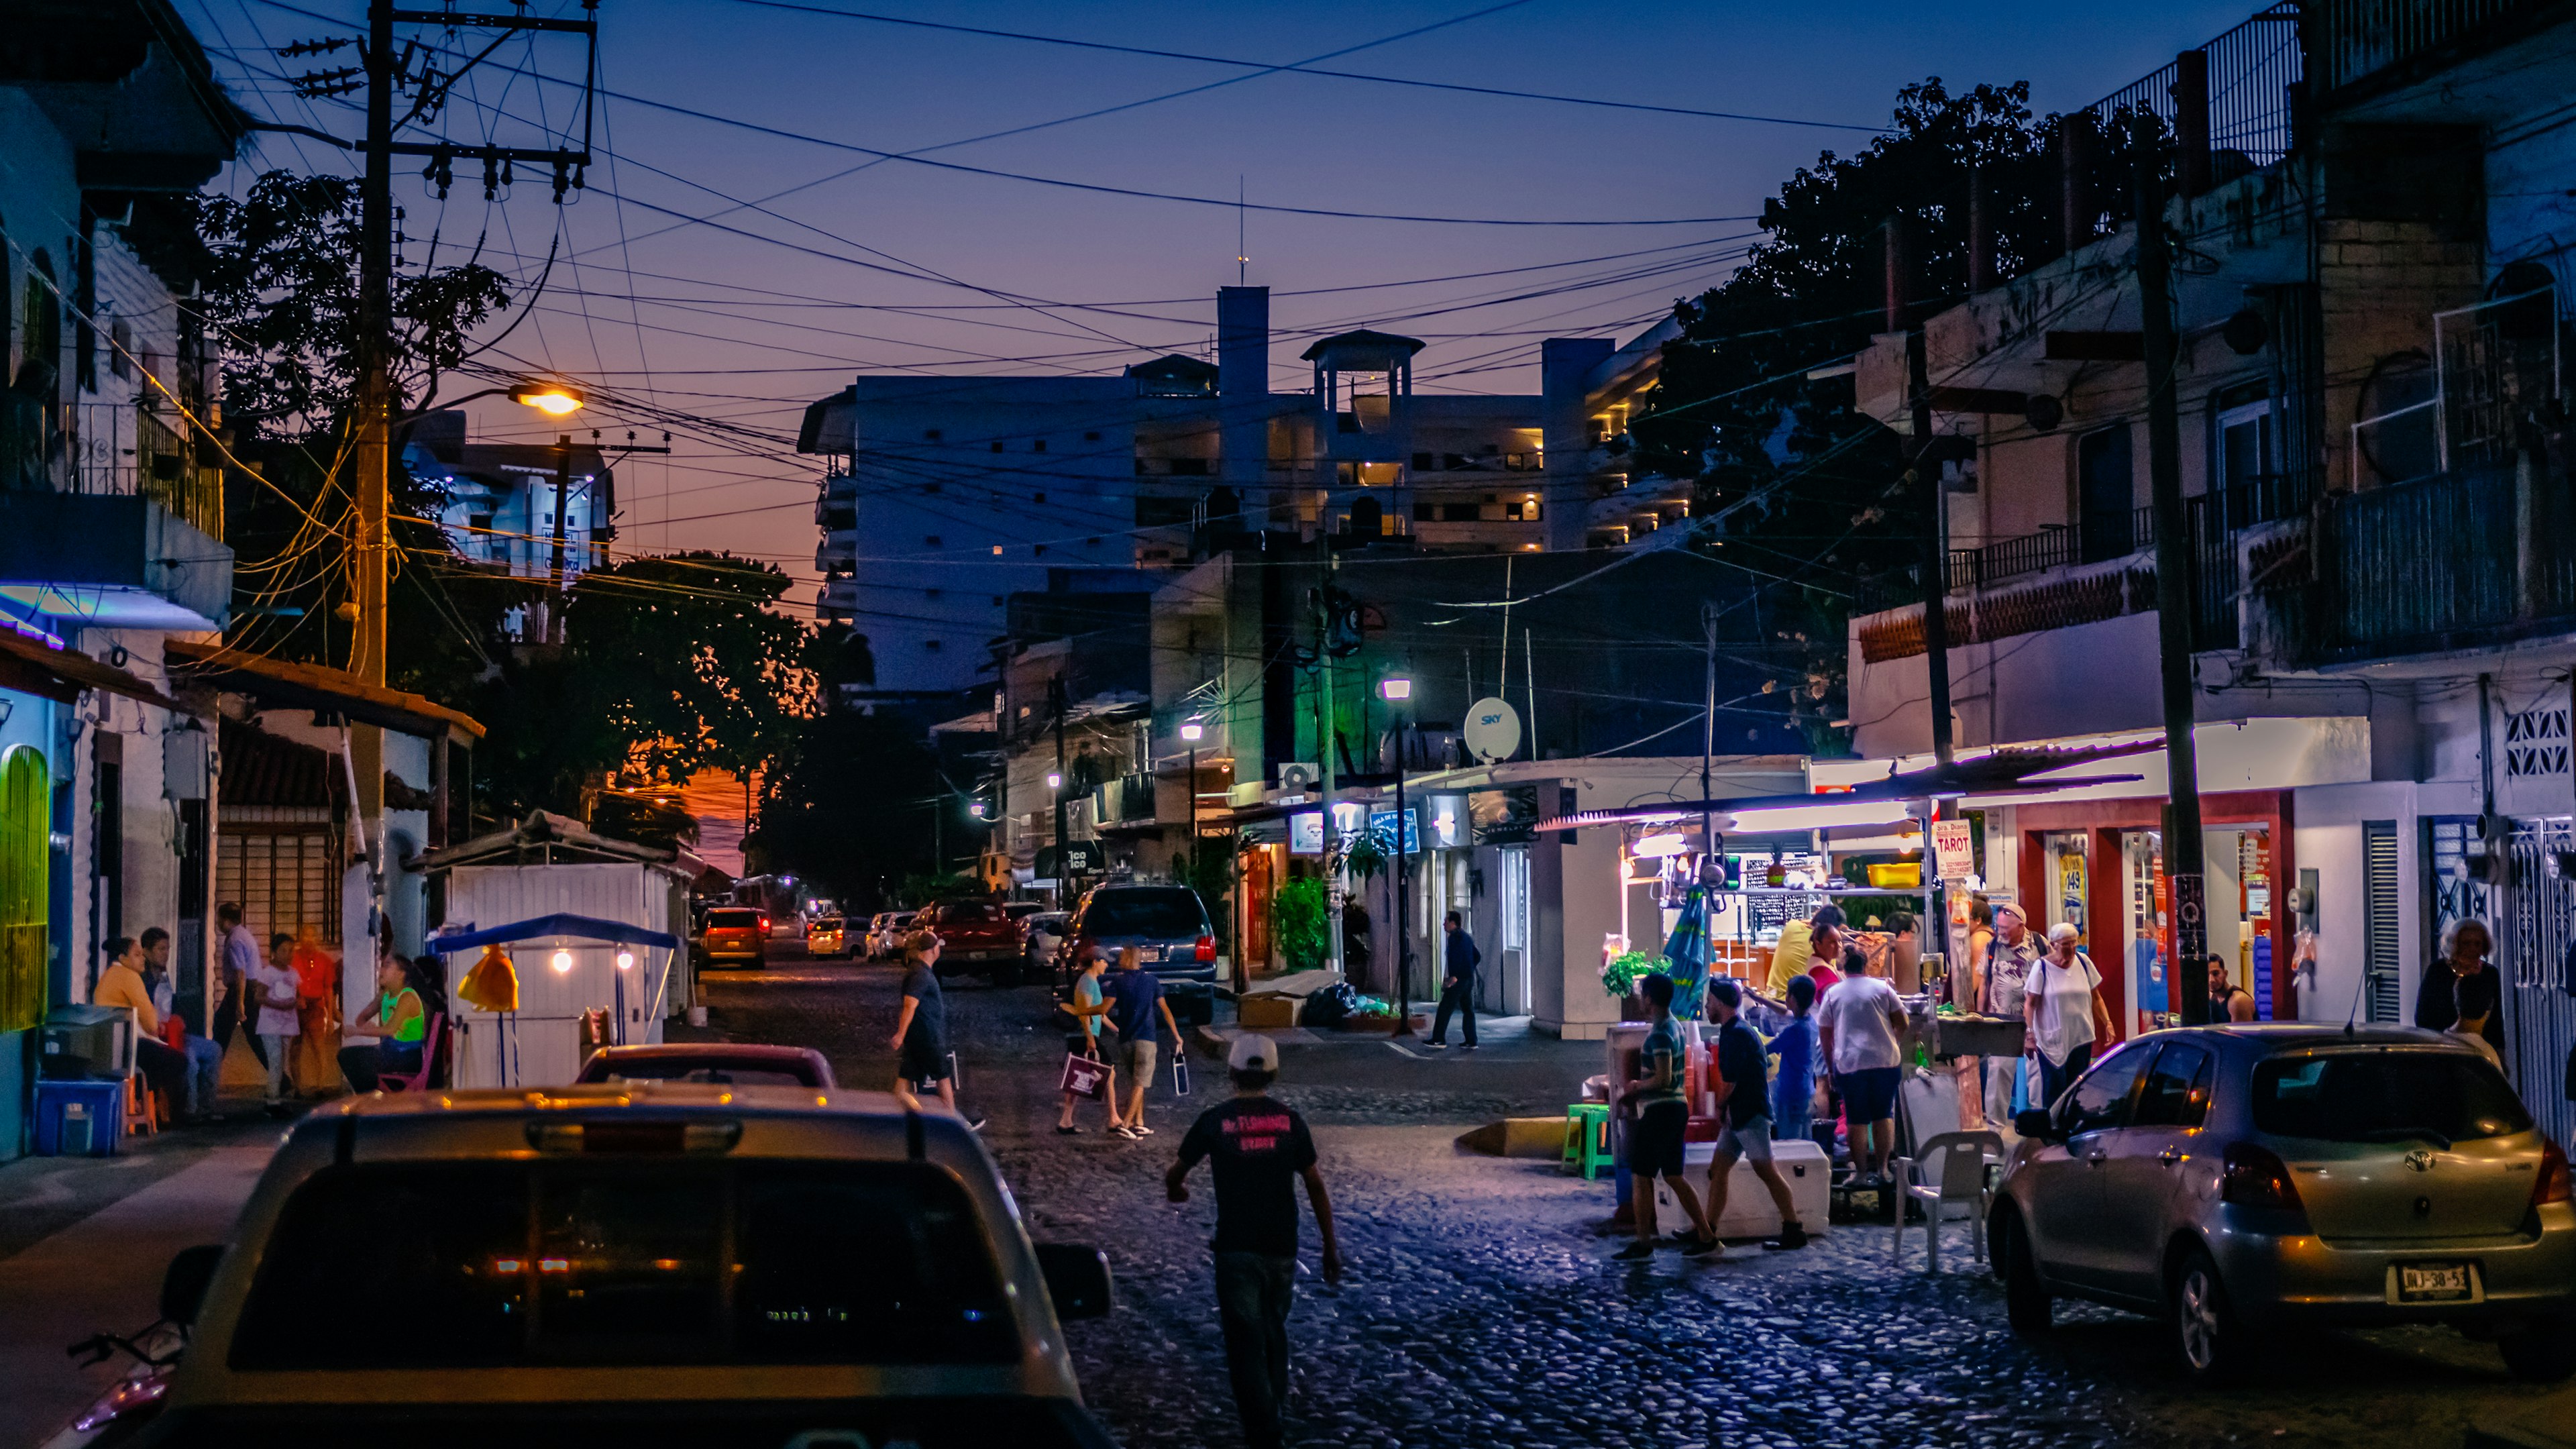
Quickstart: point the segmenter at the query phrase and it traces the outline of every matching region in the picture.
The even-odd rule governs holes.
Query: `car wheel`
[[[2576,1321],[2559,1320],[2545,1323],[2499,1337],[2498,1345],[2510,1374],[2526,1382],[2555,1383],[2576,1375]]]
[[[2243,1336],[2214,1260],[2205,1249],[2192,1248],[2175,1271],[2170,1296],[2176,1351],[2187,1374],[2204,1382],[2222,1382],[2234,1377],[2243,1351]]]
[[[2016,1213],[2003,1217],[1998,1254],[2004,1283],[2008,1323],[2018,1333],[2033,1335],[2045,1333],[2052,1327],[2053,1305],[2051,1294],[2039,1274],[2027,1231]]]

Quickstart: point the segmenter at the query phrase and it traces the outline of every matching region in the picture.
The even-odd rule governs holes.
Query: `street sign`
[[[1974,872],[1974,846],[1971,822],[1965,819],[1940,819],[1933,823],[1933,842],[1937,879],[1944,882],[1961,881]]]
[[[1100,843],[1095,840],[1074,840],[1065,842],[1061,848],[1063,869],[1070,873],[1097,873],[1103,868],[1105,861]]]

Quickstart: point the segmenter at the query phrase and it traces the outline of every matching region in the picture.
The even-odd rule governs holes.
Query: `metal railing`
[[[2519,14],[2544,9],[2551,0],[2311,0],[2312,23],[2316,26],[2315,46],[2324,90],[2330,92],[2471,37],[2486,26]]]
[[[223,537],[223,504],[220,469],[199,466],[190,447],[155,409],[132,404],[90,403],[79,405],[77,434],[70,440],[72,493],[147,497],[215,540]]]
[[[2206,135],[2212,148],[2236,152],[2258,167],[2277,161],[2293,148],[2297,93],[2304,77],[2298,5],[2279,2],[2208,42],[2199,52],[2206,57]],[[2182,65],[2172,62],[2073,114],[2089,116],[2098,130],[2113,135],[2125,133],[2132,116],[2153,116],[2167,139],[2184,132],[2177,93]]]

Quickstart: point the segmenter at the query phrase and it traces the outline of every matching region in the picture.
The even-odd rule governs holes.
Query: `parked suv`
[[[1096,886],[1084,898],[1068,925],[1064,995],[1070,996],[1069,964],[1082,943],[1091,942],[1113,969],[1120,949],[1133,946],[1140,951],[1142,967],[1161,978],[1176,1018],[1189,1025],[1211,1021],[1217,968],[1215,936],[1197,892],[1180,885],[1118,882]]]
[[[978,970],[997,985],[1016,984],[1025,960],[1026,940],[1020,921],[1007,913],[1001,903],[988,900],[952,900],[936,903],[924,911],[916,924],[940,937],[942,949],[937,968],[942,975]]]
[[[1988,1230],[2012,1325],[2027,1333],[2047,1329],[2055,1296],[2077,1297],[2169,1318],[2180,1362],[2195,1377],[2224,1378],[2254,1351],[2255,1336],[2315,1328],[2434,1322],[2496,1341],[2516,1376],[2549,1381],[2576,1374],[2576,1212],[2566,1155],[2543,1134],[2487,1057],[2458,1038],[2427,1031],[2272,1022],[2154,1032],[2116,1048],[2046,1110],[2023,1112],[2014,1125],[2023,1138],[2000,1179]]]
[[[908,1113],[884,1093],[634,1081],[543,1092],[468,1091],[351,1098],[304,1117],[273,1156],[224,1247],[188,1248],[172,1266],[163,1312],[190,1332],[176,1366],[129,1394],[141,1444],[304,1446],[447,1442],[548,1448],[653,1444],[1112,1447],[1083,1406],[1059,1321],[1108,1311],[1106,1261],[1088,1248],[1032,1245],[988,1155],[953,1114]],[[316,1331],[356,1305],[383,1312],[365,1329]]]
[[[755,907],[721,906],[707,910],[701,941],[701,957],[706,965],[746,965],[765,968],[770,921],[768,917]]]

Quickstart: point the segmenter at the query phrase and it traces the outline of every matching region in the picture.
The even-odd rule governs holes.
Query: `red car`
[[[683,1043],[604,1047],[592,1052],[576,1081],[594,1084],[611,1080],[679,1080],[740,1085],[791,1086],[828,1091],[836,1085],[830,1064],[820,1052],[809,1048],[769,1044]]]
[[[1025,959],[1026,935],[1022,922],[1008,914],[1001,903],[987,900],[942,901],[925,910],[915,924],[938,935],[943,947],[937,970],[945,976],[975,967],[998,985],[1015,984]]]

